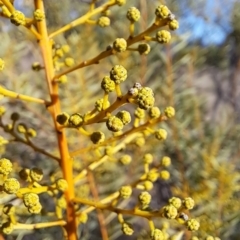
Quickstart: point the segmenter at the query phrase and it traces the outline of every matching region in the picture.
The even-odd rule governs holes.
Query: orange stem
[[[12,14],[14,10],[15,10],[13,5],[12,4],[9,0],[2,0],[2,2]]]
[[[52,58],[51,43],[47,31],[46,21],[44,20],[37,23],[37,29],[41,37],[39,44],[42,52],[44,63],[47,83],[49,92],[51,99],[51,103],[48,109],[52,116],[54,123],[58,141],[58,145],[60,153],[60,163],[63,173],[63,175],[67,182],[69,187],[65,193],[65,197],[67,202],[66,221],[67,223],[65,227],[68,236],[68,240],[77,240],[77,221],[76,221],[74,205],[71,203],[75,195],[74,191],[73,178],[73,171],[72,162],[70,158],[68,149],[67,140],[65,133],[57,124],[56,120],[56,116],[61,112],[60,101],[58,93],[58,84],[53,81],[54,74],[54,70]],[[35,8],[40,10],[44,12],[44,7],[43,0],[35,0]]]

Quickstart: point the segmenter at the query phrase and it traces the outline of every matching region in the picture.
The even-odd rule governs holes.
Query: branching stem
[[[0,87],[0,94],[7,97],[11,98],[18,99],[25,101],[31,102],[38,103],[46,105],[50,104],[48,103],[50,102],[46,102],[48,101],[42,99],[36,98],[29,96],[17,93],[13,91],[8,90],[4,88],[1,85]]]

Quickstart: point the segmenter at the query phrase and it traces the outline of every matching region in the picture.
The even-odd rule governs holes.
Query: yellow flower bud
[[[110,131],[117,132],[123,129],[123,125],[124,126],[122,121],[117,117],[116,116],[113,116],[109,117],[106,123],[107,127]]]
[[[67,45],[63,45],[61,48],[64,53],[68,53],[70,50],[70,46],[66,44]]]
[[[135,144],[139,147],[140,147],[144,146],[145,142],[145,138],[143,137],[139,137],[135,140]]]
[[[173,197],[169,199],[168,202],[168,203],[172,205],[176,208],[179,209],[181,207],[182,203],[181,199],[176,197]]]
[[[143,159],[144,163],[149,164],[151,164],[153,162],[153,158],[152,154],[148,153],[144,155]]]
[[[186,222],[186,227],[187,225],[188,230],[193,231],[197,231],[199,229],[200,225],[200,223],[195,219],[191,219]]]
[[[169,219],[173,219],[176,218],[178,213],[177,208],[176,208],[172,205],[168,205],[163,208],[164,213],[163,213],[165,217]]]
[[[58,80],[59,83],[62,84],[63,84],[67,83],[68,79],[68,77],[66,75],[62,75]]]
[[[170,30],[175,30],[179,28],[179,24],[177,20],[173,19],[175,20],[170,21],[168,24]]]
[[[39,202],[39,196],[37,194],[33,193],[27,193],[23,195],[23,202],[25,206],[29,208],[30,206],[30,208],[38,204]]]
[[[83,116],[82,115],[78,113],[75,113],[71,115],[68,121],[69,122],[69,126],[78,127],[79,127],[83,124],[84,120]]]
[[[161,160],[161,165],[164,167],[168,167],[171,163],[171,158],[167,156],[164,156]]]
[[[151,240],[164,240],[165,239],[163,233],[160,229],[154,229],[151,233]]]
[[[164,110],[165,114],[168,118],[173,118],[171,117],[175,116],[175,109],[172,107],[170,106],[168,107]]]
[[[149,44],[143,43],[145,44],[139,44],[138,47],[138,51],[140,55],[146,55],[150,52],[151,48]]]
[[[57,116],[56,120],[59,124],[64,125],[68,122],[70,116],[68,116],[70,115],[64,112],[58,115]]]
[[[36,129],[35,131],[33,128],[29,128],[28,130],[27,128],[27,135],[30,137],[36,137],[37,135]]]
[[[6,180],[5,181],[3,185],[3,189],[6,193],[10,194],[14,194],[17,193],[20,188],[20,184],[18,180],[14,178],[9,178]]]
[[[168,171],[164,170],[162,170],[161,172],[160,170],[159,177],[164,180],[168,180],[170,177],[170,173]]]
[[[102,81],[101,84],[101,88],[107,93],[113,92],[115,89],[115,82],[112,80],[111,79],[109,76],[105,76]]]
[[[139,90],[137,97],[137,101],[139,108],[146,110],[147,110],[152,107],[153,107],[155,101],[154,96],[154,94],[151,88],[147,87],[144,87],[140,89]]]
[[[161,5],[157,7],[155,11],[155,14],[157,18],[164,19],[168,17],[171,12],[170,11],[167,6],[163,5]]]
[[[116,84],[120,84],[122,82],[126,80],[127,76],[127,70],[121,65],[116,65],[111,69],[110,73],[110,77]]]
[[[78,221],[81,223],[85,224],[86,223],[88,219],[88,215],[85,213],[81,213],[78,217]]]
[[[145,208],[150,204],[151,200],[151,195],[147,192],[145,191],[141,193],[140,194],[138,197],[138,199],[143,208]]]
[[[130,155],[125,155],[121,157],[119,161],[124,165],[127,165],[131,163],[132,159]]]
[[[103,106],[103,99],[100,99],[95,102],[95,107],[97,110],[97,111],[101,112],[103,109],[104,111]],[[110,106],[110,102],[108,101],[107,100],[105,108],[108,108]]]
[[[166,30],[160,30],[162,31],[158,31],[156,34],[156,40],[160,43],[169,43],[171,39],[171,35],[170,32],[169,32]]]
[[[149,109],[149,116],[152,118],[156,118],[160,117],[161,113],[160,109],[157,107],[153,107]]]
[[[7,124],[5,127],[5,131],[8,132],[12,131],[13,129],[13,125],[11,124]]]
[[[33,15],[35,20],[37,21],[41,21],[45,19],[45,14],[42,10],[38,9],[35,10]]]
[[[147,175],[147,180],[151,181],[152,182],[158,181],[157,180],[159,176],[159,172],[158,174],[157,169],[153,169],[149,171]]]
[[[0,116],[1,116],[6,112],[6,108],[2,106],[0,106]]]
[[[9,143],[10,142],[1,136],[0,137],[0,146],[1,146],[5,145]]]
[[[32,168],[30,171],[30,176],[32,180],[37,182],[41,181],[43,177],[43,173],[42,169],[38,168]]]
[[[105,138],[105,136],[103,132],[97,131],[99,132],[93,132],[90,137],[91,141],[95,144],[101,143],[104,142]]]
[[[99,18],[97,22],[98,25],[102,27],[106,27],[110,25],[110,19],[108,17],[104,16],[103,16]]]
[[[64,56],[64,53],[62,49],[60,48],[58,48],[57,50],[56,48],[55,55],[60,58]]]
[[[66,191],[67,187],[68,189],[68,184],[66,180],[64,179],[59,179],[56,181],[57,189],[63,192]]]
[[[64,62],[67,67],[69,67],[73,66],[75,62],[73,58],[67,57],[69,58],[65,58]]]
[[[132,193],[132,187],[130,186],[122,186],[120,190],[119,189],[120,197],[121,197],[125,199],[126,199],[130,197]]]
[[[193,208],[195,204],[194,200],[192,198],[188,197],[183,200],[183,205],[186,209],[190,210],[193,209]]]
[[[17,127],[17,131],[20,133],[26,133],[27,129],[26,125],[24,124],[18,124]]]
[[[39,214],[40,213],[42,209],[42,205],[39,203],[36,204],[36,205],[29,207],[28,208],[29,213],[34,214]]]
[[[126,125],[131,122],[131,116],[129,112],[128,111],[124,111],[124,110],[119,112],[116,114],[116,118],[117,117],[122,121],[123,125]]]
[[[2,174],[6,176],[10,174],[12,172],[13,166],[10,160],[6,159],[7,158],[3,158],[1,159],[0,160],[0,174]]]
[[[126,51],[127,47],[127,41],[123,38],[117,38],[113,43],[113,49],[117,51],[118,52],[122,52]]]
[[[145,190],[150,191],[152,188],[153,190],[153,182],[152,182],[148,180],[147,180],[143,182],[143,187],[144,185]]]
[[[34,62],[32,65],[32,70],[36,71],[40,71],[42,68],[41,64],[38,62]]]
[[[127,13],[127,17],[129,21],[133,22],[137,22],[140,18],[141,14],[140,16],[140,11],[136,8],[134,7],[132,7],[128,9]]]
[[[167,131],[164,129],[160,129],[156,131],[155,132],[155,137],[159,140],[165,140],[167,137]]]
[[[145,117],[145,113],[144,109],[138,108],[137,108],[134,113],[134,115],[136,118],[143,119]]]
[[[132,227],[129,223],[124,222],[122,225],[122,230],[125,235],[131,235],[135,232],[134,231]]]
[[[17,10],[13,11],[11,16],[10,18],[12,23],[17,26],[21,25],[25,25],[26,22],[25,15],[21,12]]]

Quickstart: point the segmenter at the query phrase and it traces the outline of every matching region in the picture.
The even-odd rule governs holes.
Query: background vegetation
[[[121,186],[130,183],[133,176],[139,176],[142,171],[142,156],[149,152],[154,155],[154,165],[164,156],[171,156],[172,164],[169,170],[171,177],[168,181],[157,180],[151,193],[152,197],[152,208],[164,206],[170,197],[175,196],[182,198],[191,197],[195,200],[196,206],[189,216],[200,219],[200,230],[192,234],[172,221],[160,220],[156,224],[159,228],[168,227],[169,239],[190,239],[194,235],[204,240],[209,234],[226,240],[230,239],[235,240],[239,239],[240,215],[239,193],[240,166],[240,54],[239,1],[227,1],[214,1],[216,6],[209,6],[209,1],[167,1],[167,5],[177,17],[181,28],[174,33],[171,43],[166,45],[151,44],[151,54],[142,57],[138,53],[128,51],[103,60],[100,64],[78,70],[68,75],[68,83],[60,85],[60,96],[63,112],[73,113],[78,112],[86,112],[92,109],[96,100],[102,97],[103,92],[100,88],[100,83],[104,75],[116,64],[123,64],[128,71],[129,78],[123,85],[124,93],[136,82],[152,88],[155,94],[156,104],[163,110],[170,105],[176,108],[176,116],[172,120],[161,124],[169,133],[168,140],[161,144],[153,138],[148,138],[143,146],[139,147],[131,143],[124,151],[132,156],[133,160],[129,166],[121,166],[118,160],[124,154],[120,152],[111,157],[109,161],[87,175],[87,178],[77,184],[77,196],[93,199],[103,199]],[[6,69],[0,73],[0,84],[6,88],[16,92],[44,99],[48,98],[47,93],[47,86],[44,80],[44,71],[37,72],[32,70],[33,61],[43,63],[38,44],[26,29],[10,25],[8,19],[1,18],[0,27],[0,57],[5,60]],[[126,10],[133,5],[141,11],[141,18],[136,31],[141,31],[151,23],[156,6],[164,1],[148,1],[140,0],[138,1],[128,1],[124,7],[111,9],[111,26],[104,28],[90,24],[80,25],[53,38],[56,43],[62,45],[67,44],[71,46],[69,54],[77,62],[94,57],[118,37],[128,37],[128,22],[126,18]],[[13,112],[21,113],[21,121],[38,131],[34,142],[42,149],[50,150],[53,155],[58,154],[54,125],[45,107],[15,99],[1,98],[1,105],[6,107],[7,111],[4,118],[8,120]],[[78,227],[82,239],[148,239],[146,222],[136,217],[128,220],[134,225],[135,233],[130,237],[123,236],[115,215],[104,211],[97,211],[89,214],[87,223]],[[1,145],[1,155],[14,161],[14,168],[16,172],[25,167],[35,166],[44,169],[44,181],[48,180],[50,175],[61,176],[57,162],[52,161],[47,157],[23,144],[11,142],[6,145]],[[60,1],[44,1],[49,32],[53,32],[86,12],[89,7],[88,1]],[[58,227],[41,230],[18,232],[4,239],[53,239],[62,237]],[[75,131],[67,131],[68,141],[70,152],[89,146],[89,139]],[[74,156],[74,172],[79,172],[97,157],[85,152]],[[15,6],[27,15],[31,15],[33,10],[33,1],[16,1]],[[43,194],[42,199],[46,212],[53,211],[53,201]],[[38,216],[30,216],[26,214],[21,217],[23,222],[32,223],[39,220]],[[123,202],[122,206],[133,206],[137,198],[136,192],[132,200]],[[10,141],[9,135],[0,129],[1,136]],[[102,228],[107,228],[107,233],[104,237]],[[4,204],[5,198],[1,197],[0,203]],[[47,214],[40,221],[48,220]],[[204,33],[206,24],[210,30]],[[87,129],[96,129],[96,124]],[[96,1],[97,5],[105,1]],[[219,32],[218,28],[222,29],[221,35]],[[134,111],[130,106],[128,111]],[[215,41],[221,37],[222,41]]]

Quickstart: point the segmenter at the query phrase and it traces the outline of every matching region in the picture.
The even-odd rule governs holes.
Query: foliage
[[[20,6],[10,0],[1,0],[1,15],[7,30],[1,34],[0,92],[2,96],[0,109],[1,145],[0,173],[1,205],[1,234],[18,238],[51,239],[56,237],[63,239],[127,239],[149,239],[227,239],[234,234],[239,221],[239,203],[239,174],[236,169],[236,160],[239,155],[239,135],[234,134],[240,130],[228,122],[214,128],[205,120],[208,113],[196,96],[191,84],[185,80],[186,74],[179,77],[184,69],[192,67],[194,49],[188,48],[184,36],[176,36],[173,32],[179,25],[173,13],[164,5],[158,5],[153,0],[146,10],[143,1],[136,2],[134,7],[123,0],[89,1],[89,3],[73,1],[71,8],[66,2],[35,0],[33,7],[26,1]],[[78,15],[74,21],[71,15]]]

